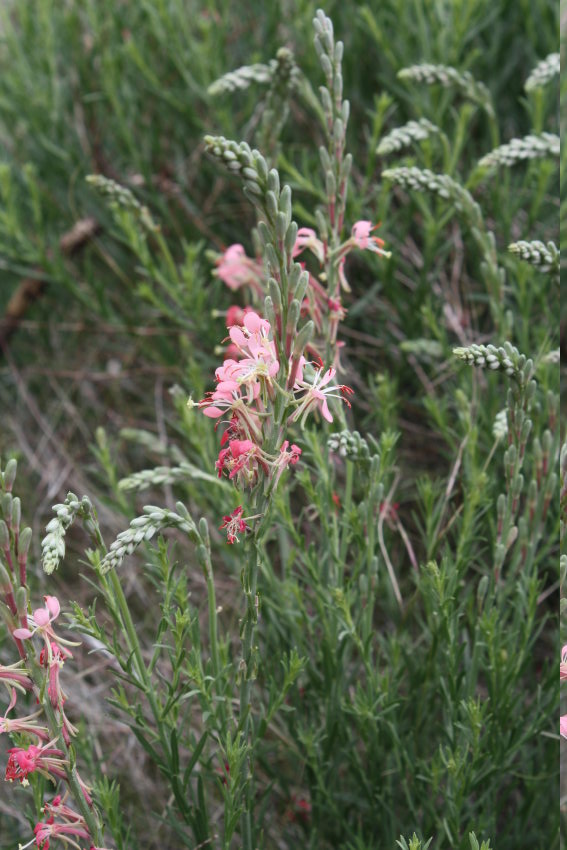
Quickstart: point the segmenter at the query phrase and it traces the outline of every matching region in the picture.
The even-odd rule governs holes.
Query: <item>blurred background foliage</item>
[[[0,13],[0,453],[20,458],[20,490],[38,543],[52,504],[70,490],[91,495],[109,541],[136,511],[136,497],[117,488],[118,479],[182,450],[191,462],[212,470],[217,442],[209,423],[184,408],[188,394],[199,399],[210,384],[224,327],[222,312],[235,300],[215,276],[209,253],[242,241],[251,254],[254,217],[238,186],[203,155],[202,137],[208,132],[255,144],[265,102],[264,86],[213,96],[207,90],[218,77],[242,65],[270,62],[281,45],[291,49],[305,80],[292,98],[276,161],[283,179],[292,185],[297,223],[312,226],[312,210],[322,190],[317,149],[322,140],[314,99],[321,77],[311,37],[315,2],[237,4],[229,2],[69,0],[3,0]],[[537,271],[507,254],[507,244],[520,239],[558,240],[559,174],[554,161],[540,160],[478,177],[477,161],[498,144],[534,131],[559,132],[556,80],[533,97],[523,87],[536,62],[558,49],[559,7],[555,0],[383,0],[366,3],[327,2],[325,9],[344,44],[344,85],[352,108],[347,143],[355,158],[346,221],[378,220],[392,260],[367,255],[350,258],[348,314],[344,326],[346,381],[357,390],[349,426],[378,437],[395,432],[398,509],[420,564],[455,551],[480,569],[495,522],[494,509],[481,504],[459,550],[457,529],[448,550],[439,538],[450,476],[465,435],[475,434],[464,456],[463,502],[476,491],[482,466],[493,445],[492,422],[506,402],[502,383],[467,374],[452,362],[451,348],[471,341],[511,342],[538,362],[558,346],[559,288]],[[330,826],[363,786],[363,773],[345,772],[358,785],[342,798],[340,753],[351,746],[345,708],[320,741],[298,737],[311,755],[307,782],[322,789],[313,813],[321,845],[363,849],[369,839],[364,820],[376,806],[388,814],[381,835],[393,842],[405,815],[429,828],[435,821],[435,801],[410,794],[412,756],[434,783],[448,768],[458,799],[459,741],[451,738],[430,763],[430,753],[405,751],[407,762],[383,768],[385,777],[379,801],[370,794],[349,827],[352,842]],[[417,617],[401,624],[390,597],[381,620],[383,658],[396,658],[394,680],[406,668],[426,706],[436,705],[436,688],[396,629],[430,636],[429,670],[442,669],[445,639],[458,633],[465,610],[474,631],[476,585],[443,565],[424,571]],[[496,240],[499,262],[507,272],[502,326],[495,330],[476,243],[468,222],[437,197],[409,195],[381,179],[382,170],[399,164],[446,172],[472,191]],[[484,820],[500,849],[538,844],[556,789],[551,749],[539,729],[497,813]],[[491,94],[494,117],[453,89],[409,83],[398,77],[400,69],[423,61],[469,71]],[[295,625],[273,615],[282,585],[266,575],[266,651],[309,634],[311,612],[297,601],[302,581],[284,585],[287,609],[299,606]],[[142,237],[131,217],[114,215],[84,179],[90,173],[101,173],[130,189],[160,227]],[[425,117],[442,129],[446,145],[434,138],[385,158],[375,152],[380,139],[395,127]],[[307,454],[300,501],[313,503],[320,514],[332,504],[333,481],[310,491],[309,472],[320,470],[315,441]],[[515,687],[528,686],[556,646],[551,628],[518,667]],[[473,697],[453,682],[445,694],[455,723],[479,723]],[[191,481],[179,493],[214,521],[219,513],[217,491]],[[132,753],[121,753],[137,777],[124,805],[132,805],[156,783]],[[67,598],[87,593],[71,557],[59,576]],[[415,716],[409,713],[395,734],[384,720],[385,749],[394,752],[401,728],[409,734]],[[302,841],[301,815],[290,818],[283,802],[279,827]],[[555,581],[550,548],[540,558],[541,592]],[[457,846],[451,829],[464,824],[454,798],[453,821],[442,826],[442,846]],[[353,728],[363,737],[369,694],[358,694]],[[7,793],[0,790],[0,829],[16,829]],[[557,392],[557,369],[542,365],[538,374],[543,391]],[[547,595],[526,641],[531,645],[552,607]],[[222,575],[219,595],[230,612],[234,580]],[[141,578],[132,576],[130,589],[145,623]],[[309,546],[298,538],[292,552],[306,548],[297,568],[310,575]],[[492,501],[502,489],[503,473],[499,467],[485,493]],[[104,740],[104,726],[95,709],[85,722]],[[293,541],[292,509],[282,504],[283,528]],[[482,812],[482,769],[474,774],[477,813]],[[406,596],[413,592],[411,566],[401,573]],[[406,547],[396,538],[392,558],[407,559]],[[515,706],[505,699],[497,707],[502,721]],[[286,549],[281,540],[274,560],[284,564]],[[558,839],[549,820],[547,847]],[[262,768],[268,777],[275,771],[268,758]],[[352,514],[353,536],[363,520]],[[532,600],[535,585],[521,591]]]

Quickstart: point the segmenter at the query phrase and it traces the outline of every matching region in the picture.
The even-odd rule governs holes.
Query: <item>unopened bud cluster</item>
[[[132,554],[140,544],[153,538],[155,534],[165,528],[177,528],[187,534],[192,541],[196,543],[200,542],[196,526],[183,504],[179,502],[175,504],[178,514],[168,509],[150,505],[143,508],[144,514],[132,520],[128,529],[118,535],[117,539],[112,543],[107,554],[100,563],[100,571],[104,574],[120,565],[126,555]]]
[[[552,53],[538,63],[527,79],[525,85],[525,91],[530,92],[544,86],[556,76],[560,74],[560,53]]]
[[[527,383],[533,371],[533,362],[520,353],[511,343],[506,342],[503,347],[497,347],[491,344],[487,345],[481,345],[473,344],[467,347],[458,347],[452,350],[454,355],[469,365],[497,371],[502,371],[508,376],[514,378],[521,384]]]
[[[551,156],[558,157],[560,153],[560,137],[551,133],[544,132],[539,135],[531,135],[521,138],[516,138],[505,144],[498,147],[482,158],[479,162],[480,168],[490,168],[500,166],[509,167],[526,160]]]
[[[147,207],[141,204],[129,189],[110,179],[98,174],[94,175],[87,175],[86,181],[95,188],[99,194],[109,200],[111,208],[123,209],[134,214],[142,226],[149,232],[159,232],[159,226],[153,220]]]
[[[55,570],[65,555],[65,535],[67,530],[78,516],[82,518],[86,524],[90,526],[87,530],[92,530],[96,521],[93,512],[93,507],[88,497],[84,495],[80,501],[75,494],[70,492],[63,503],[54,505],[53,510],[57,516],[52,518],[46,527],[47,534],[42,542],[42,562],[45,573],[50,574]]]
[[[377,148],[377,154],[382,156],[399,151],[404,148],[409,146],[414,142],[422,141],[428,138],[432,135],[440,132],[437,126],[425,118],[422,118],[417,121],[411,120],[404,125],[396,128],[384,137]]]
[[[420,169],[416,167],[401,167],[385,170],[382,175],[384,179],[389,180],[398,185],[409,190],[424,192],[429,192],[453,203],[457,210],[464,212],[470,220],[472,225],[476,227],[482,227],[483,221],[480,208],[468,191],[455,180],[448,175],[435,173],[427,169]]]
[[[537,267],[543,272],[550,272],[558,276],[560,272],[560,252],[554,243],[551,241],[546,244],[537,240],[532,241],[520,241],[510,244],[508,247],[509,252],[516,255],[521,259]]]
[[[358,431],[351,431],[347,429],[330,435],[327,441],[327,445],[330,452],[336,453],[340,456],[356,462],[369,462],[377,453],[375,445],[371,447],[366,439],[362,437]]]
[[[491,97],[489,91],[485,85],[475,80],[471,73],[467,71],[460,71],[451,66],[423,63],[404,68],[398,72],[398,77],[404,80],[433,85],[438,84],[445,88],[454,87],[469,99],[480,104],[488,111],[492,111]]]

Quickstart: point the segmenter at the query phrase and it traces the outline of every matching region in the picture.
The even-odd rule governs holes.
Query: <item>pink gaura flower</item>
[[[55,637],[50,624],[59,616],[60,610],[60,604],[56,597],[52,596],[44,596],[45,606],[34,611],[31,618],[32,630],[25,628],[19,628],[14,631],[13,636],[21,640],[30,639],[38,630],[44,636]]]
[[[240,534],[250,530],[242,516],[243,512],[243,506],[239,506],[229,515],[223,516],[223,524],[218,528],[222,530],[226,528],[227,540],[228,544],[233,544],[239,542],[238,534]]]
[[[332,368],[324,370],[322,366],[317,369],[312,384],[305,380],[296,381],[295,388],[305,392],[296,410],[289,418],[290,423],[301,419],[301,427],[304,426],[307,415],[314,409],[318,409],[325,420],[331,423],[333,419],[329,409],[327,399],[331,397],[338,398],[350,407],[348,399],[344,398],[344,394],[352,394],[353,390],[345,385],[336,385],[330,383],[336,375],[336,369]]]
[[[222,280],[229,289],[236,291],[245,285],[260,294],[263,292],[262,282],[265,273],[261,264],[247,257],[243,246],[239,244],[233,244],[225,251],[217,261],[216,275]]]
[[[567,739],[567,715],[565,715],[560,717],[560,734],[562,737]]]
[[[60,750],[52,747],[53,741],[40,746],[31,745],[26,749],[18,747],[8,749],[9,757],[6,768],[5,779],[11,782],[15,780],[25,785],[28,784],[27,776],[36,771],[48,778],[56,777],[64,780],[66,775],[64,769],[68,763],[64,760],[64,753]]]
[[[314,230],[310,228],[304,227],[298,230],[295,244],[292,253],[293,259],[307,249],[311,250],[317,258],[320,264],[323,265],[325,260],[325,247],[323,243],[317,236]]]
[[[4,715],[0,720],[0,733],[17,734],[32,734],[38,737],[40,740],[47,741],[49,737],[48,728],[36,722],[38,717],[44,714],[42,710],[27,716],[18,718],[8,718],[9,712],[15,707],[17,699],[16,690],[13,688],[11,699]]]
[[[385,241],[377,237],[371,235],[372,231],[378,228],[379,224],[373,225],[371,221],[361,220],[354,224],[352,230],[351,243],[355,246],[363,250],[369,250],[384,256],[390,256],[389,252],[384,250]]]
[[[34,829],[35,840],[37,847],[41,850],[49,850],[50,840],[59,838],[68,844],[77,848],[80,847],[74,839],[90,839],[91,837],[84,821],[73,823],[55,823],[52,817],[45,822],[41,822],[37,823]]]

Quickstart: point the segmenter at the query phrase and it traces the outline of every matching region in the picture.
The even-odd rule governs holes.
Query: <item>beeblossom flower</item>
[[[325,247],[323,243],[317,236],[314,230],[306,227],[302,227],[297,231],[297,235],[294,247],[292,253],[294,259],[306,249],[310,249],[317,258],[320,264],[323,265],[325,258]]]
[[[350,407],[348,399],[344,398],[344,394],[352,394],[353,390],[345,385],[330,384],[336,374],[336,369],[332,367],[326,370],[321,365],[316,371],[313,381],[300,380],[296,381],[295,388],[304,393],[295,412],[288,418],[290,423],[301,419],[301,427],[303,427],[308,414],[315,409],[319,410],[324,419],[330,423],[334,420],[328,406],[327,398],[338,398]]]
[[[239,542],[238,534],[246,532],[249,528],[242,516],[243,512],[243,506],[239,506],[229,515],[223,516],[223,523],[219,528],[226,531],[228,544],[233,544]]]
[[[47,778],[56,777],[62,779],[66,778],[65,769],[67,765],[63,751],[53,747],[53,741],[39,746],[31,745],[26,748],[16,747],[7,750],[9,757],[6,768],[5,779],[10,782],[16,780],[25,785],[29,784],[28,775],[36,771]]]
[[[263,288],[262,283],[264,275],[264,269],[260,263],[247,257],[244,247],[240,244],[232,244],[216,261],[215,275],[222,280],[229,289],[236,291],[244,286],[248,286],[259,295],[263,295]]]
[[[47,727],[36,722],[37,718],[41,716],[43,712],[41,710],[27,716],[18,718],[8,718],[9,712],[15,707],[17,699],[16,689],[13,689],[11,699],[4,715],[0,720],[0,733],[17,734],[32,734],[44,741],[48,741],[49,735]]]
[[[371,221],[361,220],[353,224],[351,239],[349,240],[351,245],[363,250],[369,250],[384,256],[389,257],[390,253],[384,250],[384,240],[370,234],[380,226],[379,224],[373,225]]]

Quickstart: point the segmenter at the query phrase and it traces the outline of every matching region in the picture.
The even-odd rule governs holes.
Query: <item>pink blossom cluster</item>
[[[37,823],[34,829],[34,838],[24,847],[28,847],[35,843],[38,850],[49,850],[51,839],[61,839],[65,844],[77,848],[81,847],[76,840],[90,840],[90,834],[83,817],[65,804],[66,796],[57,795],[50,803],[45,802],[43,809],[46,819]],[[87,850],[105,850],[105,848],[98,848],[89,842]]]
[[[204,414],[225,424],[216,466],[218,477],[227,476],[240,490],[253,488],[262,476],[274,488],[286,468],[297,463],[301,454],[301,448],[285,439],[285,427],[271,443],[271,451],[266,451],[267,433],[273,426],[274,405],[277,393],[286,393],[288,405],[293,408],[287,419],[288,424],[298,421],[303,425],[308,415],[317,410],[330,423],[333,418],[327,402],[331,396],[350,403],[342,396],[352,392],[351,388],[333,383],[336,373],[334,368],[324,370],[322,364],[312,364],[315,378],[308,380],[305,374],[308,365],[302,353],[291,355],[288,363],[280,364],[277,348],[270,323],[250,309],[241,313],[242,325],[232,324],[228,329],[235,357],[229,357],[215,370],[216,388],[197,404]],[[228,543],[235,543],[248,527],[240,505],[232,514],[225,516],[221,528],[226,530]]]
[[[28,656],[24,648],[22,659],[14,665],[0,666],[0,679],[7,687],[11,695],[7,709],[0,719],[0,733],[26,735],[36,739],[35,743],[9,748],[5,776],[6,781],[28,785],[30,774],[40,775],[53,782],[66,781],[69,764],[66,752],[57,745],[57,738],[51,738],[49,728],[42,708],[24,717],[9,717],[17,702],[17,691],[32,691],[39,695],[27,666]],[[66,660],[73,657],[65,645],[73,645],[55,633],[53,624],[60,612],[60,604],[55,596],[44,596],[44,606],[25,616],[25,624],[13,630],[12,635],[18,646],[26,647],[23,642],[39,637],[43,643],[38,659],[41,667],[45,669],[47,697],[56,715],[63,739],[67,745],[77,731],[65,714],[64,705],[66,698],[60,683],[59,674]],[[61,802],[61,797],[56,797],[49,809],[49,818],[35,826],[33,843],[42,850],[48,850],[50,839],[58,837],[79,848],[73,838],[90,840],[91,836],[83,818]],[[88,805],[93,805],[89,789],[76,774],[80,788]],[[98,850],[89,842],[88,850]],[[57,815],[61,822],[54,822]]]
[[[309,284],[301,308],[302,316],[313,320],[318,334],[323,334],[333,346],[341,347],[341,343],[336,343],[339,324],[347,314],[342,304],[340,291],[351,291],[345,273],[346,256],[354,249],[368,250],[384,256],[390,256],[384,249],[384,241],[372,233],[379,226],[363,219],[354,224],[350,237],[336,249],[334,260],[337,264],[338,286],[331,293],[322,282],[330,248],[326,241],[319,239],[315,231],[307,226],[298,230],[292,254],[294,260],[308,250],[318,262],[320,271],[314,274],[309,270]],[[230,246],[217,260],[216,274],[233,292],[247,286],[255,297],[263,298],[265,275],[260,261],[248,258],[242,245],[236,244]],[[230,307],[227,316],[228,327],[236,324],[235,313],[242,308]],[[316,343],[311,343],[310,350],[316,357],[321,355]],[[226,356],[232,356],[234,350],[232,344]],[[305,269],[306,263],[300,261],[300,265]]]

